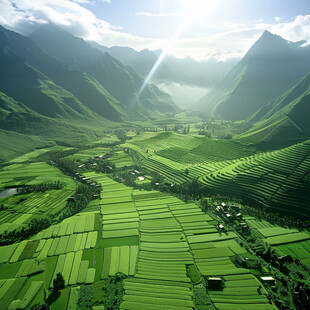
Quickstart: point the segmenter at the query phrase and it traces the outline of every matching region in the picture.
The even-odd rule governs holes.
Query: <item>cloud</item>
[[[27,35],[36,28],[39,24],[53,22],[76,36],[81,37],[87,40],[92,40],[109,47],[114,45],[131,47],[137,50],[147,48],[151,50],[162,49],[169,44],[169,40],[147,37],[141,37],[127,32],[117,25],[113,25],[95,16],[92,12],[80,4],[88,2],[92,4],[93,0],[0,0],[0,24],[7,28]],[[242,57],[251,46],[259,37],[265,29],[283,37],[288,40],[294,41],[305,40],[310,44],[310,15],[297,16],[297,17],[289,21],[279,20],[268,23],[261,20],[239,20],[235,22],[220,21],[211,27],[208,19],[203,18],[198,20],[196,28],[188,29],[185,34],[176,40],[172,55],[179,57],[189,56],[198,60],[209,59],[227,60],[238,57]],[[149,16],[155,18],[182,15],[176,11],[161,14],[146,12],[139,12],[135,15]],[[106,2],[110,1],[100,0]]]
[[[92,3],[88,0],[71,0],[71,1],[81,4],[87,4]]]
[[[164,13],[159,13],[143,12],[138,12],[134,14],[138,16],[140,15],[142,16],[155,17],[175,17],[182,16],[182,13],[178,12]]]
[[[292,41],[309,40],[310,38],[310,15],[299,15],[292,21],[278,23],[269,27],[270,31],[281,36],[286,39]]]
[[[282,20],[284,19],[280,17],[276,17],[273,19],[277,22],[281,21]]]

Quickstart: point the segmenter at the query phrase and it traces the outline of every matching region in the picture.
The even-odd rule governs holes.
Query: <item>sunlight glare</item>
[[[195,18],[209,14],[215,7],[219,1],[217,0],[182,0],[182,20],[174,35],[169,41],[167,45],[163,50],[156,62],[147,76],[137,95],[137,99],[139,98],[146,86],[149,82],[164,59],[166,55],[171,53],[178,40],[180,36]]]

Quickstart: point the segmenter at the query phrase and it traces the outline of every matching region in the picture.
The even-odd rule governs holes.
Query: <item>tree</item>
[[[53,281],[53,287],[55,291],[58,291],[64,288],[65,288],[65,282],[62,274],[60,272],[58,273],[57,273],[56,277]]]

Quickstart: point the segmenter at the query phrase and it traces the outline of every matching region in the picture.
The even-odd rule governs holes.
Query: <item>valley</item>
[[[38,5],[36,14],[16,28],[5,22],[0,28],[0,309],[63,310],[248,310],[307,310],[310,304],[310,129],[308,120],[310,109],[310,48],[305,36],[301,40],[293,39],[266,22],[244,28],[245,24],[225,22],[220,28],[199,27],[200,6],[211,12],[214,8],[206,1],[181,1],[187,9],[180,12],[161,13],[163,2],[159,13],[120,11],[120,16],[161,20],[163,25],[157,23],[158,30],[144,20],[135,34],[126,32],[120,23],[109,23],[96,18],[87,7],[98,7],[97,1],[64,1],[51,6],[47,0]],[[182,22],[173,37],[158,39],[166,18],[180,18]],[[48,13],[65,19],[61,21],[41,13],[47,6],[53,11],[64,2],[71,13]],[[7,3],[16,14],[26,14],[27,9],[16,9],[23,4]],[[193,37],[187,37],[190,23],[196,24]],[[150,26],[152,37],[137,36]],[[116,1],[100,1],[100,6],[114,6]],[[294,22],[283,22],[284,26],[302,20],[299,14]],[[272,19],[280,28],[282,17]],[[94,21],[88,28],[78,22]],[[130,46],[136,40],[140,41],[135,49]],[[203,38],[199,35],[208,29]]]

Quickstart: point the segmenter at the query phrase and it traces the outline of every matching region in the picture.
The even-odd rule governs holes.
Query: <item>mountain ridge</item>
[[[219,84],[204,97],[194,105],[194,108],[218,115],[229,120],[240,120],[245,119],[298,82],[300,78],[310,71],[310,60],[308,56],[310,51],[310,47],[300,47],[301,42],[291,42],[269,32],[265,31],[233,69],[227,75],[220,84]]]

